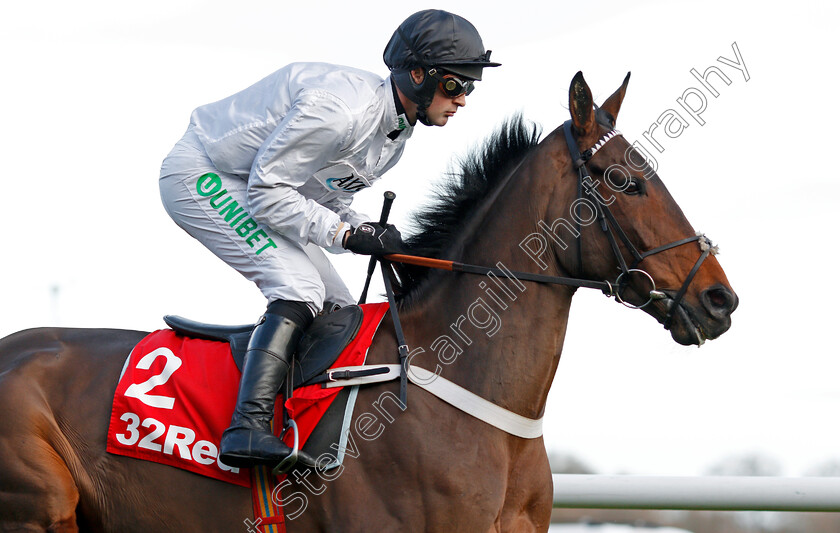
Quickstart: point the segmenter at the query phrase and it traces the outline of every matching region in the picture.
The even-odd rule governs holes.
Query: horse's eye
[[[642,183],[636,178],[631,178],[628,184],[623,192],[628,195],[639,195],[643,194],[644,190]]]

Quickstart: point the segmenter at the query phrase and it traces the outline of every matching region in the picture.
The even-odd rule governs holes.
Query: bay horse
[[[569,97],[570,121],[538,142],[539,131],[516,116],[469,159],[438,202],[420,214],[421,231],[408,241],[412,253],[522,271],[602,281],[628,305],[638,306],[666,326],[676,343],[689,345],[718,337],[727,330],[738,300],[716,258],[701,250],[703,244],[652,168],[626,158],[641,158],[613,128],[630,78],[598,108],[580,72],[572,80]],[[0,341],[0,528],[4,531],[60,532],[249,531],[252,508],[250,490],[158,464],[107,454],[105,443],[112,399],[125,357],[146,332],[120,330],[47,328],[19,332]],[[407,407],[394,401],[395,381],[360,388],[356,411],[374,415],[355,423],[352,445],[341,468],[328,472],[297,469],[277,495],[286,508],[288,531],[511,532],[547,531],[552,505],[552,481],[543,439],[513,436],[460,411],[419,388],[409,385]],[[541,417],[561,354],[574,287],[403,267],[397,287],[402,328],[412,349],[411,365],[432,371],[509,411],[534,420]],[[370,363],[394,363],[396,356],[394,325],[386,316],[367,358]],[[580,168],[592,173],[581,197]],[[638,250],[654,251],[638,261]]]

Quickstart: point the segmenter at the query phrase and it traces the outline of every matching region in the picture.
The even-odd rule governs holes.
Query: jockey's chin
[[[427,121],[429,125],[440,126],[446,125],[449,119],[455,115],[459,108],[466,104],[466,95],[464,94],[454,97],[448,97],[439,90],[435,95],[432,102],[426,110]]]

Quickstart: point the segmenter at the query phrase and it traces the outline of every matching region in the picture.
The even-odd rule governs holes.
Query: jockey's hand
[[[343,245],[345,249],[357,254],[368,255],[384,255],[403,252],[404,246],[400,233],[393,224],[382,225],[376,222],[366,222],[352,229],[346,234]]]

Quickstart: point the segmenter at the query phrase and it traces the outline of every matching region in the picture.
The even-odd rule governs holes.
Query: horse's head
[[[549,208],[549,216],[562,217],[569,231],[580,234],[578,240],[555,254],[562,270],[581,277],[609,281],[621,301],[642,308],[669,329],[674,340],[683,345],[702,344],[705,339],[714,339],[728,330],[731,324],[730,316],[737,306],[738,300],[714,254],[716,250],[704,236],[698,236],[652,167],[613,127],[629,82],[629,74],[619,89],[598,108],[593,103],[591,92],[580,72],[572,80],[569,97],[570,121],[552,135],[559,147],[565,143],[570,149],[558,148],[558,156],[567,168],[570,153],[576,179],[564,180],[565,196],[575,199],[571,204]]]

